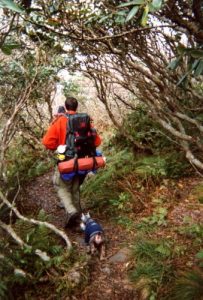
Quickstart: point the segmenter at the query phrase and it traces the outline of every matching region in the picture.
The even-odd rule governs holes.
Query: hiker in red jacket
[[[81,210],[80,201],[80,185],[84,179],[85,175],[80,175],[76,173],[71,179],[67,180],[61,177],[61,175],[58,170],[58,168],[56,168],[53,179],[54,185],[57,191],[59,197],[65,209],[67,214],[67,218],[65,226],[70,226],[74,225],[78,221]],[[56,150],[59,145],[66,145],[66,137],[68,130],[68,115],[72,115],[76,114],[77,109],[78,105],[78,101],[72,97],[67,97],[65,103],[65,114],[59,114],[54,120],[48,129],[42,140],[43,145],[48,149],[52,150]],[[94,136],[94,146],[97,147],[101,144],[101,139],[97,132]]]

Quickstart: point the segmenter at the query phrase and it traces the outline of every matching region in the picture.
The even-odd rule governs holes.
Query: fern
[[[138,240],[135,245],[133,249],[133,253],[137,258],[138,260],[143,259],[150,260],[164,259],[171,255],[170,254],[171,243],[164,241],[157,241],[151,240],[147,241],[142,239]]]
[[[34,246],[44,243],[45,251],[51,254],[52,258],[48,262],[44,262],[29,249],[20,249],[17,245],[10,243],[10,239],[6,239],[0,242],[0,253],[2,253],[0,257],[0,299],[16,299],[19,294],[19,289],[26,299],[32,299],[33,292],[35,294],[35,298],[41,299],[41,289],[37,289],[37,285],[41,285],[41,281],[45,276],[47,284],[53,287],[59,294],[55,296],[61,299],[60,295],[66,296],[73,293],[74,289],[79,288],[86,283],[88,276],[86,260],[86,256],[79,255],[77,250],[73,249],[70,252],[64,251],[63,247],[54,243],[54,240],[48,231],[46,234],[44,228],[40,228],[40,235],[43,231],[43,236],[39,236],[39,231],[35,231],[32,227],[23,228],[23,223],[18,224],[18,231],[22,227],[24,235],[31,230],[30,241],[34,242]],[[81,280],[73,285],[70,276],[68,276],[70,270],[77,268]],[[45,293],[50,293],[49,288],[42,292],[44,298],[49,297]],[[33,237],[35,233],[37,237]]]
[[[32,149],[24,144],[23,137],[18,137],[11,145],[6,153],[6,157],[9,157],[7,165],[8,186],[15,188],[18,182],[18,178],[20,178],[21,183],[29,180],[34,177],[41,175],[47,172],[54,164],[53,158],[48,157],[44,155],[43,150],[39,148],[36,154],[36,149]]]
[[[0,282],[0,299],[6,299],[7,297],[7,287],[1,280]]]
[[[132,254],[136,261],[135,263],[135,267],[130,273],[130,278],[134,283],[136,288],[139,293],[140,299],[155,299],[158,289],[161,284],[166,284],[170,275],[172,271],[171,267],[167,260],[172,256],[171,249],[171,243],[164,241],[148,240],[144,240],[142,236],[136,240],[136,242]]]
[[[52,246],[56,245],[57,241],[55,236],[49,229],[42,225],[38,226],[32,224],[26,223],[20,220],[19,220],[15,223],[14,227],[16,231],[22,238],[22,239],[26,241],[26,243],[32,246],[33,250],[40,249],[43,251],[47,251],[47,250],[51,249]],[[40,210],[37,217],[36,218],[41,221],[47,221],[49,220],[49,216],[42,210]]]
[[[62,246],[57,245],[53,245],[50,249],[50,253],[54,255],[59,255],[62,251]]]
[[[82,189],[82,197],[87,201],[87,205],[91,208],[103,209],[104,207],[111,206],[112,202],[111,199],[119,199],[119,195],[123,192],[125,192],[125,188],[118,185],[118,181],[124,181],[126,177],[131,175],[138,179],[140,185],[161,183],[159,182],[165,178],[172,177],[177,177],[182,174],[185,167],[181,160],[171,154],[147,156],[139,156],[135,157],[127,148],[123,150],[114,149],[110,154],[110,158],[107,157],[107,167],[103,170],[99,170],[97,174],[83,184]],[[173,168],[170,167],[170,163],[172,163]]]
[[[155,180],[165,177],[167,175],[166,172],[166,163],[164,159],[159,156],[152,156],[150,157],[144,157],[144,158],[137,161],[135,171],[139,176],[145,180],[146,180],[150,177],[154,179]]]
[[[107,158],[107,168],[103,170],[99,170],[97,174],[92,178],[87,181],[84,185],[82,190],[82,194],[83,198],[87,199],[89,205],[96,207],[101,208],[108,204],[109,199],[115,199],[117,196],[119,199],[119,195],[122,191],[122,189],[118,187],[117,180],[118,180],[124,177],[128,174],[133,171],[133,154],[126,151],[119,151],[109,159]]]
[[[142,278],[148,278],[148,284],[152,285],[158,281],[163,270],[163,265],[160,263],[155,264],[154,262],[149,262],[151,261],[146,262],[140,261],[137,265],[135,270],[131,273],[131,279],[134,281],[139,281],[141,277]]]
[[[175,300],[199,300],[203,299],[203,269],[199,267],[196,267],[192,270],[190,270],[180,273],[180,277],[176,280],[174,291],[175,294],[173,298]]]
[[[122,150],[115,153],[111,153],[111,157],[109,161],[107,156],[107,165],[106,169],[98,171],[98,174],[89,180],[83,185],[82,194],[83,198],[87,200],[91,207],[96,207],[100,209],[104,207],[113,204],[108,201],[111,199],[119,199],[121,193],[125,191],[125,189],[118,186],[118,181],[121,181],[131,174],[140,179],[140,182],[144,184],[144,182],[149,180],[156,181],[160,181],[160,179],[165,177],[166,173],[164,169],[165,164],[165,160],[159,157],[140,157],[136,159],[132,153],[126,150]]]

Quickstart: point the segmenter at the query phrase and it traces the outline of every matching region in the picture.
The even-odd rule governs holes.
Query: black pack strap
[[[66,113],[67,114],[63,114],[67,119],[66,133],[66,146],[68,142],[69,129],[70,115]]]
[[[73,133],[69,133],[67,137],[66,142],[67,148],[70,152],[75,150],[74,139],[74,134]]]
[[[74,115],[70,115],[69,113],[68,118],[69,122],[68,123],[68,130],[69,134],[74,134],[73,125],[73,121]]]
[[[73,171],[76,172],[78,172],[78,159],[77,155],[74,159]]]
[[[75,152],[74,136],[73,123],[73,117],[74,115],[67,114],[65,115],[68,120],[67,122],[66,139],[66,143],[67,147],[66,156],[71,157],[73,157],[73,155]]]
[[[93,165],[92,170],[94,171],[98,165],[97,161],[96,160],[95,156],[92,157],[93,161]]]

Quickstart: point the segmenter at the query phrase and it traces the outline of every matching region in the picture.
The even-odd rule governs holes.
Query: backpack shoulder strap
[[[73,120],[73,116],[77,115],[75,114],[67,114],[67,113],[63,115],[67,118],[66,136],[66,144],[67,148],[66,155],[70,157],[71,157],[75,156],[76,152],[75,153],[74,136]]]

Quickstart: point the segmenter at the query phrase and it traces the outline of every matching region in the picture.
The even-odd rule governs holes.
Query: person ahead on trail
[[[75,149],[73,146],[70,152],[71,145],[69,137],[73,130],[68,127],[76,126],[71,124],[79,124],[81,117],[84,124],[89,116],[85,114],[77,114],[78,101],[72,97],[67,97],[65,103],[65,113],[59,113],[57,117],[53,120],[42,140],[43,145],[48,149],[52,150],[56,150],[60,145],[67,145],[67,150],[65,153],[66,160],[72,159],[75,155],[72,150]],[[81,211],[80,200],[80,186],[84,179],[86,175],[75,172],[70,178],[69,174],[60,174],[57,167],[54,174],[53,180],[55,188],[62,203],[66,211],[67,215],[66,226],[70,226],[76,223],[79,217]],[[101,143],[101,137],[97,134],[95,129],[91,126],[90,130],[95,134],[92,135],[93,139],[93,146],[95,150]],[[85,148],[81,147],[80,151],[76,152],[78,157],[82,157],[89,156],[89,150],[87,144],[85,144]]]

